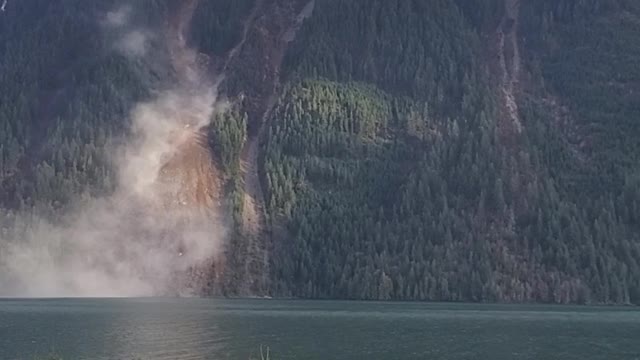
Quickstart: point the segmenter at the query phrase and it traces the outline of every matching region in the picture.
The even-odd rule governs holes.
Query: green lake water
[[[0,360],[30,359],[53,351],[67,360],[134,359],[148,360],[221,359],[259,359],[260,346],[271,348],[271,360],[290,359],[440,359],[444,360],[473,359],[490,360],[513,359],[640,360],[640,311],[634,308],[507,305],[388,303],[325,301],[239,300],[197,299],[78,299],[32,300],[0,299]]]

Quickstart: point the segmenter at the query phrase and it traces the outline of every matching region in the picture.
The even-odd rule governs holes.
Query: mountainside
[[[176,148],[166,176],[200,188],[201,178],[220,192],[221,199],[207,192],[208,203],[219,202],[227,225],[225,251],[203,275],[201,294],[209,295],[453,301],[640,304],[640,66],[640,3],[634,0],[154,0],[137,1],[11,0],[0,14],[0,206],[3,210],[1,240],[15,236],[34,214],[55,221],[80,202],[118,191],[114,144],[128,141],[133,131],[129,113],[169,84],[194,81],[216,89],[223,103],[189,146]],[[120,20],[111,9],[130,6],[130,20],[146,40],[140,45],[135,35],[123,43],[109,24]],[[175,43],[195,49],[177,58]]]

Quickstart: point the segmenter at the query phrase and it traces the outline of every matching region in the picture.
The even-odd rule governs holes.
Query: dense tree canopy
[[[276,293],[309,297],[478,301],[605,302],[640,302],[640,245],[637,231],[638,141],[637,107],[634,102],[638,8],[633,2],[597,1],[532,2],[522,6],[523,49],[532,61],[525,64],[531,84],[521,89],[520,114],[526,130],[521,134],[505,136],[499,120],[498,92],[492,91],[484,62],[486,42],[499,23],[502,2],[450,1],[321,1],[289,55],[287,67],[292,84],[273,114],[265,164],[271,219],[289,223],[290,237],[280,243],[273,260]]]

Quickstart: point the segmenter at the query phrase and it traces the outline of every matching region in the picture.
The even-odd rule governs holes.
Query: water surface
[[[633,308],[441,304],[316,301],[177,299],[60,299],[56,300],[0,300],[0,359],[29,359],[53,351],[68,360],[136,359],[147,360],[221,359],[246,360],[259,358],[259,346],[271,348],[271,360],[288,359],[440,359],[444,360],[473,359],[577,359],[640,360],[640,311]]]

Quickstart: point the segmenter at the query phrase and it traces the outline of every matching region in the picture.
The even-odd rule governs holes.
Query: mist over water
[[[13,229],[13,235],[0,235],[0,267],[0,296],[41,297],[110,297],[196,294],[201,286],[199,282],[220,252],[225,232],[219,216],[217,175],[202,131],[218,108],[216,85],[207,81],[193,62],[179,60],[172,63],[180,81],[181,73],[189,74],[188,78],[167,89],[152,89],[157,95],[155,99],[136,105],[131,114],[132,134],[125,144],[114,150],[114,165],[118,175],[116,190],[107,197],[87,200],[74,206],[58,224],[34,217],[19,218],[20,229]],[[148,58],[149,41],[157,36],[171,37],[160,30],[154,32],[131,24],[131,7],[124,6],[107,13],[100,21],[105,31],[118,32],[117,40],[113,45],[113,50],[134,61],[146,56],[145,63],[155,61]],[[181,41],[169,51],[178,59],[195,59],[194,52]]]

